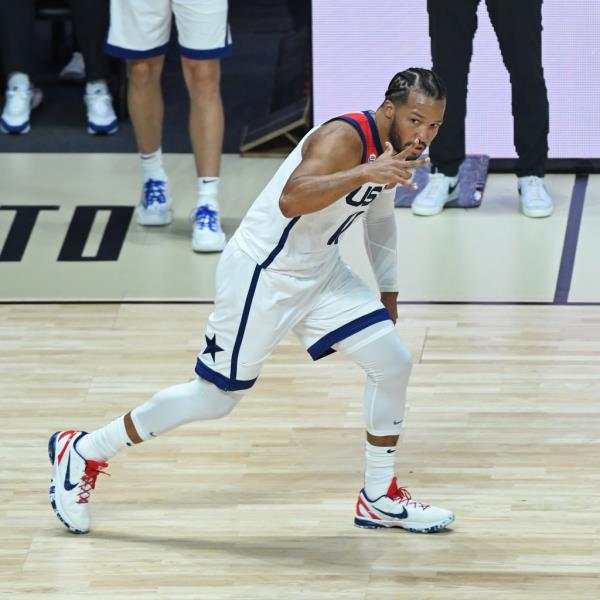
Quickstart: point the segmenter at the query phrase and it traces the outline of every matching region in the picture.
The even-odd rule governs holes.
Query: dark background
[[[310,93],[310,0],[229,0],[229,15],[234,47],[232,56],[222,61],[222,94],[226,119],[224,152],[237,153],[245,124]],[[68,21],[65,34],[57,51],[53,50],[52,24],[39,19],[36,23],[33,40],[34,66],[30,75],[35,86],[43,89],[44,101],[31,115],[31,132],[25,135],[0,135],[0,152],[137,152],[132,127],[126,115],[121,120],[119,132],[111,136],[92,136],[87,133],[85,110],[83,102],[84,84],[59,82],[58,74],[71,56],[71,38]],[[163,75],[163,89],[165,100],[164,152],[192,152],[187,131],[188,97],[182,77],[174,27]],[[123,86],[125,75],[123,66],[115,60],[110,84],[116,108],[124,103],[124,96],[119,97],[119,88]],[[2,74],[3,90],[6,78]]]

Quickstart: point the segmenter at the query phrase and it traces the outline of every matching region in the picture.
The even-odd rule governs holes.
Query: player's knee
[[[191,399],[192,407],[197,419],[218,419],[227,416],[236,406],[243,396],[243,392],[236,392],[224,391],[213,384],[203,379],[199,378],[195,382],[195,388],[193,397]]]
[[[220,94],[220,80],[218,67],[210,61],[186,61],[184,68],[185,69],[186,81],[191,95],[195,97],[203,97]]]
[[[129,81],[131,85],[141,88],[153,85],[160,79],[161,69],[161,63],[150,59],[146,59],[144,60],[135,60],[129,61]]]
[[[398,337],[392,344],[386,344],[384,351],[380,353],[379,358],[374,365],[367,373],[368,377],[375,383],[389,383],[392,385],[406,385],[411,371],[413,362],[411,353],[402,343]]]

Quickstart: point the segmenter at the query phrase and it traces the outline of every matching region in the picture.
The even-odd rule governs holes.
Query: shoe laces
[[[84,473],[79,487],[80,490],[78,494],[79,499],[76,503],[81,504],[88,503],[89,498],[92,490],[95,489],[96,480],[99,474],[110,475],[101,469],[108,467],[108,463],[90,460],[87,459]]]
[[[431,505],[415,501],[412,497],[410,493],[406,488],[402,487],[396,487],[396,489],[390,497],[394,502],[402,503],[406,503],[408,505],[412,504],[416,508],[420,507],[423,510],[425,510]]]
[[[541,192],[543,185],[540,178],[533,176],[525,178],[524,182],[528,194],[530,199],[534,201],[540,202],[543,200]]]
[[[154,204],[167,204],[166,191],[166,182],[161,180],[149,179],[144,183],[143,208],[148,208]]]
[[[440,190],[441,186],[445,184],[446,176],[442,173],[435,173],[430,176],[429,183],[427,187],[428,192],[428,196],[436,196]]]
[[[208,204],[204,204],[195,208],[190,217],[190,219],[200,230],[207,228],[213,232],[218,232],[218,212]]]

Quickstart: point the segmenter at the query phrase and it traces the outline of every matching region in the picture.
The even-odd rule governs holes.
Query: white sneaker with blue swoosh
[[[71,531],[75,533],[87,533],[90,528],[90,518],[88,508],[88,502],[91,492],[95,488],[96,478],[108,465],[107,463],[84,459],[82,455],[77,451],[77,442],[88,433],[81,431],[70,430],[54,433],[50,438],[48,446],[49,457],[53,468],[53,475],[50,487],[50,499],[52,508],[59,520]]]
[[[446,527],[455,520],[454,514],[449,511],[413,500],[409,492],[404,488],[398,486],[397,478],[394,477],[386,494],[374,500],[369,499],[363,489],[359,494],[357,502],[354,522],[356,526],[368,529],[398,527],[419,533],[430,533],[438,531]]]

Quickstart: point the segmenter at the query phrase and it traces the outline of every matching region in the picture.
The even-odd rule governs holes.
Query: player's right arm
[[[427,159],[412,161],[405,160],[408,154],[415,150],[410,146],[395,156],[392,146],[387,142],[385,152],[375,161],[361,165],[362,145],[360,137],[353,127],[341,121],[334,121],[315,131],[306,141],[303,147],[302,161],[290,176],[282,192],[279,202],[280,210],[285,217],[289,218],[320,211],[367,182],[384,184],[393,186],[399,184],[412,187],[410,169],[414,169],[426,163]]]

